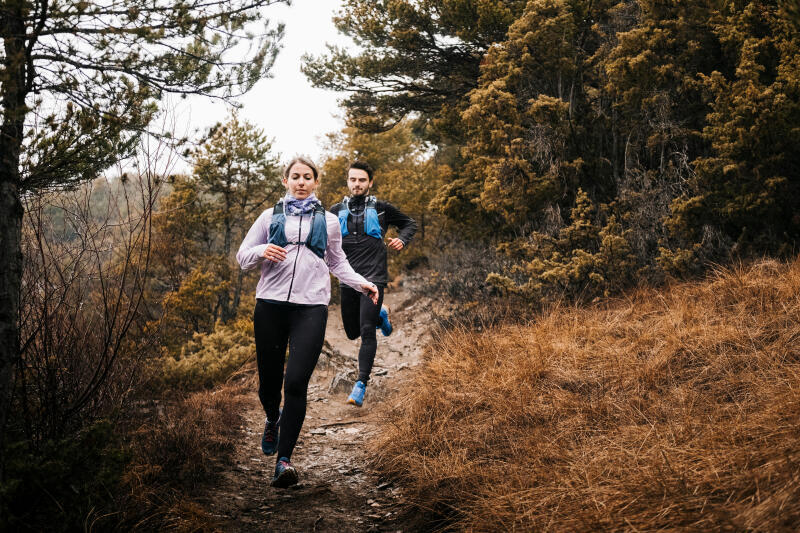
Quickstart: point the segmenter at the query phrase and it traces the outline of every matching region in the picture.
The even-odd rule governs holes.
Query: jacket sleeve
[[[328,235],[328,239],[325,260],[329,269],[341,282],[357,291],[367,294],[369,293],[361,286],[372,284],[366,278],[355,272],[347,260],[346,256],[342,248],[342,238],[338,220],[332,213],[330,217],[326,216]]]
[[[417,230],[417,225],[414,219],[403,213],[391,204],[386,201],[384,208],[387,224],[394,226],[398,229],[398,237],[406,246],[412,240]]]
[[[249,270],[254,268],[261,264],[264,259],[263,254],[269,239],[269,226],[271,221],[273,207],[266,210],[259,216],[250,229],[241,244],[236,256],[238,262],[242,270]]]

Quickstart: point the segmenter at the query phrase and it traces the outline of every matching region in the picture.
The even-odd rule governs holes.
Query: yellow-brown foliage
[[[164,385],[186,391],[208,388],[225,381],[248,361],[254,359],[255,347],[252,330],[252,320],[246,317],[240,318],[227,324],[217,323],[214,331],[207,333],[195,333],[192,338],[181,347],[180,356],[176,359],[168,354],[162,359],[163,365],[160,377]]]
[[[789,264],[768,261],[723,272],[702,283],[678,284],[663,290],[639,290],[626,298],[588,309],[558,308],[525,326],[502,326],[478,333],[461,330],[444,331],[430,348],[428,361],[408,390],[388,412],[382,435],[372,443],[376,468],[405,485],[410,503],[444,520],[445,528],[476,531],[583,530],[723,530],[796,531],[800,517],[800,261]]]

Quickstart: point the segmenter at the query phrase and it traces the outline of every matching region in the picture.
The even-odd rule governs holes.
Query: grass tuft
[[[386,476],[402,481],[411,504],[444,529],[479,531],[580,530],[737,530],[794,531],[800,521],[800,325],[800,263],[765,261],[751,266],[719,271],[706,281],[645,290],[589,308],[559,307],[526,325],[493,326],[480,333],[458,327],[440,332],[428,350],[427,362],[405,394],[388,407],[381,436],[373,441],[374,466]]]

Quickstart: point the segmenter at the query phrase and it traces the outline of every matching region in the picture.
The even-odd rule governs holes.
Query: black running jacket
[[[368,280],[377,285],[385,286],[388,282],[387,259],[387,248],[383,240],[366,235],[364,231],[364,212],[366,201],[366,196],[351,196],[348,205],[351,213],[347,220],[349,234],[343,237],[342,247],[352,268]],[[406,246],[411,241],[417,229],[417,224],[413,219],[400,211],[390,203],[378,200],[376,204],[376,208],[383,236],[390,225],[398,229],[398,237]],[[338,217],[339,211],[343,208],[342,203],[338,203],[331,207],[330,211]]]

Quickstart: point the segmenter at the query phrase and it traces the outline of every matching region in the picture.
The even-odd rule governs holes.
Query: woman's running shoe
[[[278,418],[275,422],[271,422],[267,419],[265,422],[265,427],[262,435],[261,446],[262,452],[266,455],[270,456],[275,454],[277,450],[279,438],[279,430],[280,414]]]
[[[281,457],[276,464],[274,477],[271,482],[271,486],[281,488],[286,488],[298,483],[298,475],[296,470],[287,457]]]
[[[392,326],[389,319],[389,307],[382,305],[379,315],[380,321],[376,327],[381,330],[382,334],[385,336],[389,336],[392,332]]]
[[[353,388],[351,393],[348,398],[347,403],[361,407],[364,399],[366,386],[362,381],[356,381]]]

